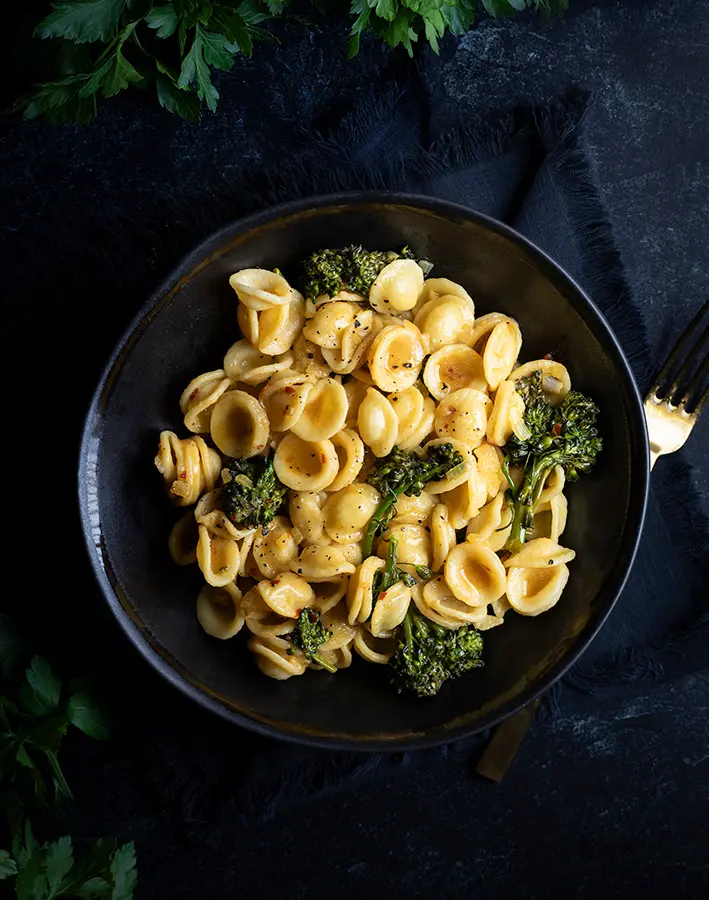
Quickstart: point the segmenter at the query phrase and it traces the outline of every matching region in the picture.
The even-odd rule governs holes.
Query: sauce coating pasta
[[[416,635],[428,634],[426,648],[453,635],[460,641],[504,624],[506,614],[535,617],[560,602],[576,553],[559,542],[568,522],[567,486],[596,461],[579,455],[572,466],[559,451],[569,427],[590,421],[590,401],[572,390],[569,369],[549,356],[519,364],[523,335],[517,322],[500,311],[476,316],[476,302],[462,286],[447,278],[426,278],[429,266],[407,251],[368,251],[356,247],[316,252],[305,264],[306,279],[295,288],[279,270],[249,268],[233,273],[228,281],[235,293],[234,319],[243,335],[228,347],[221,367],[194,376],[178,398],[186,436],[163,430],[154,461],[169,500],[181,510],[168,538],[168,551],[177,566],[198,565],[204,582],[195,602],[195,619],[209,636],[226,641],[243,631],[257,667],[267,676],[281,681],[314,670],[334,673],[351,665],[354,657],[391,668],[411,681]],[[441,686],[419,685],[410,689],[428,696]]]

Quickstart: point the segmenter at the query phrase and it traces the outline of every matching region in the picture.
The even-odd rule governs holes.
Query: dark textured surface
[[[143,898],[214,898],[236,894],[295,898],[316,893],[345,897],[386,889],[390,896],[432,896],[705,897],[709,888],[707,865],[707,677],[697,675],[642,691],[633,699],[597,699],[585,716],[537,724],[501,788],[477,781],[466,758],[381,771],[376,782],[302,801],[269,823],[244,826],[239,817],[250,801],[238,788],[247,773],[233,772],[234,796],[227,799],[212,789],[226,774],[209,768],[211,746],[240,748],[250,740],[178,701],[125,646],[102,606],[85,562],[61,552],[66,543],[52,538],[40,595],[23,588],[21,600],[41,640],[86,668],[110,658],[116,694],[125,680],[144,683],[143,695],[175,718],[175,748],[195,759],[189,780],[175,783],[164,747],[135,760],[128,731],[104,749],[77,737],[67,747],[67,770],[77,796],[70,825],[80,837],[113,834],[138,841]],[[118,335],[142,301],[190,242],[175,233],[173,256],[141,262],[141,247],[112,243],[112,226],[151,212],[169,228],[170,210],[164,197],[180,185],[182,215],[225,176],[236,181],[266,161],[277,167],[300,132],[330,124],[373,84],[394,76],[404,83],[414,64],[371,43],[351,67],[343,65],[344,35],[304,36],[296,25],[287,25],[288,48],[266,49],[221,79],[222,107],[197,130],[126,97],[109,106],[90,130],[2,123],[3,290],[19,335],[13,352],[56,423],[59,441],[50,448],[36,431],[41,448],[72,473],[77,431],[96,376]],[[653,314],[652,349],[658,356],[681,329],[683,312],[709,294],[706,237],[709,220],[709,35],[705,0],[629,0],[625,2],[574,0],[571,14],[559,25],[485,22],[463,41],[447,41],[440,60],[426,53],[422,62],[441,134],[451,115],[538,101],[580,84],[597,92],[588,127],[604,196],[632,282]],[[105,247],[105,260],[86,254],[81,297],[62,290],[62,249],[68,254],[82,238]],[[709,421],[704,421],[684,455],[708,473]],[[190,789],[207,795],[216,812],[191,816]],[[56,268],[56,286],[48,293],[41,262],[46,253]],[[123,278],[138,269],[140,287],[120,293]],[[56,484],[58,496],[74,499],[70,477]],[[178,726],[186,714],[194,725],[191,736]],[[39,599],[52,614],[30,614]],[[68,579],[74,596],[54,589]],[[84,224],[98,216],[105,231]],[[59,530],[75,527],[68,515]]]

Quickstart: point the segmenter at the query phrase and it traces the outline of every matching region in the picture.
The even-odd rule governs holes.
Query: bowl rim
[[[427,748],[471,736],[495,726],[541,696],[575,664],[603,626],[623,590],[634,562],[644,523],[649,487],[649,445],[641,396],[625,353],[604,315],[577,281],[539,246],[507,224],[467,206],[421,194],[377,190],[323,194],[282,203],[239,218],[212,233],[186,253],[134,315],[115,346],[94,389],[82,430],[79,449],[78,500],[82,533],[94,575],[108,606],[131,643],[160,675],[189,698],[228,721],[268,737],[306,745],[340,750],[385,752]],[[170,653],[137,624],[122,604],[99,557],[99,550],[92,534],[91,496],[87,488],[95,435],[100,434],[100,406],[111,386],[112,374],[141,326],[149,321],[154,308],[190,272],[229,241],[252,230],[298,214],[327,207],[373,205],[413,208],[449,218],[461,218],[482,226],[516,245],[555,286],[566,285],[565,295],[608,353],[618,375],[628,418],[632,477],[626,521],[615,565],[603,587],[610,598],[564,653],[540,678],[494,710],[474,722],[446,728],[444,724],[429,733],[414,732],[409,738],[349,737],[341,733],[302,732],[255,719],[225,704],[207,691]]]

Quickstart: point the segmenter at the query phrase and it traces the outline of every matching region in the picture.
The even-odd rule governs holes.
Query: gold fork
[[[709,397],[709,386],[700,394],[702,384],[709,370],[709,323],[698,337],[702,321],[709,310],[709,299],[702,307],[680,338],[664,364],[644,402],[650,447],[650,469],[660,456],[674,452],[684,445],[698,419],[704,405]]]
[[[709,371],[709,322],[701,332],[702,322],[709,311],[709,300],[707,300],[679,339],[656,378],[653,386],[643,401],[650,447],[650,469],[660,456],[674,452],[685,444],[709,397],[709,386],[701,393],[702,385]],[[477,772],[490,780],[499,782],[507,771],[532,721],[539,702],[539,698],[498,725],[477,766]]]

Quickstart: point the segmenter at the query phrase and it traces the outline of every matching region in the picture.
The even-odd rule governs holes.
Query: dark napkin
[[[509,223],[536,242],[576,278],[604,312],[624,348],[642,391],[646,388],[657,361],[649,359],[642,305],[627,283],[598,194],[583,130],[588,97],[574,96],[547,107],[492,114],[480,122],[438,121],[424,89],[392,87],[361,102],[332,134],[301,135],[268,167],[251,171],[213,172],[201,179],[198,192],[189,181],[165,185],[161,197],[118,196],[114,207],[72,220],[65,210],[49,210],[41,227],[18,234],[6,246],[25,293],[52,299],[56,307],[40,356],[46,361],[57,358],[81,380],[76,396],[87,396],[105,354],[130,316],[180,256],[208,233],[238,216],[284,200],[337,190],[382,188],[427,194],[463,203]],[[306,796],[323,797],[363,779],[380,777],[393,767],[422,765],[429,758],[450,757],[459,766],[483,746],[487,734],[430,751],[366,756],[296,747],[240,731],[206,714],[166,688],[96,611],[101,602],[75,534],[59,567],[81,566],[85,595],[69,613],[49,612],[45,631],[54,648],[61,634],[67,656],[83,655],[113,688],[122,725],[117,743],[107,750],[85,743],[76,748],[71,766],[93,773],[96,796],[108,796],[127,813],[139,795],[161,809],[169,803],[174,820],[189,833],[209,837],[235,821],[263,820]],[[581,660],[549,694],[540,716],[581,715],[607,695],[637,690],[637,681],[661,680],[694,671],[706,662],[706,593],[708,524],[696,504],[696,487],[680,453],[661,462],[661,477],[654,476],[642,545],[629,582],[606,625]],[[79,403],[68,414],[70,444],[76,441],[81,411]],[[42,266],[36,266],[37,239],[43,235]],[[81,620],[100,633],[88,642]]]

